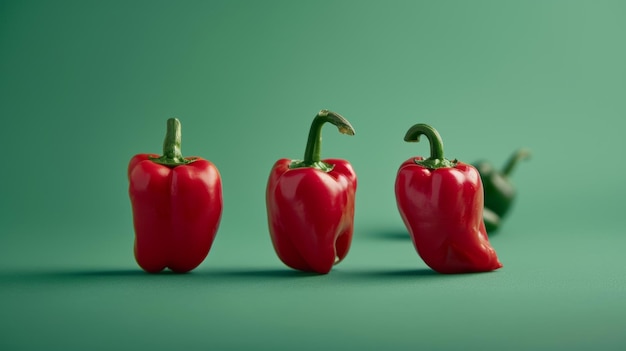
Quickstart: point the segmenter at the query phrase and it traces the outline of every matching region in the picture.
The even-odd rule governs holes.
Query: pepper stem
[[[448,167],[454,167],[458,161],[455,160],[451,161],[444,158],[443,142],[439,133],[432,127],[426,124],[416,124],[409,129],[404,137],[404,141],[409,142],[419,142],[420,136],[425,135],[429,141],[430,147],[430,157],[423,160],[415,160],[415,163],[431,169],[434,169]]]
[[[182,129],[180,121],[176,118],[169,118],[167,121],[167,129],[165,138],[163,144],[163,156],[156,158],[151,158],[152,161],[166,166],[173,167],[190,163],[196,160],[194,159],[185,159],[182,154],[181,149],[181,144],[182,136],[181,129]]]
[[[323,109],[315,116],[311,125],[306,146],[303,160],[296,160],[291,163],[290,168],[314,167],[327,172],[332,170],[333,166],[321,161],[321,134],[322,126],[327,122],[336,126],[341,134],[354,135],[355,133],[354,129],[348,121],[342,116],[337,113]]]
[[[503,168],[502,172],[501,172],[503,176],[508,177],[516,166],[521,160],[528,159],[530,156],[530,151],[526,149],[519,149],[510,156],[510,157]]]

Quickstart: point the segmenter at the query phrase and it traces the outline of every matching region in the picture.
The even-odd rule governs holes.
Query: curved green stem
[[[181,129],[182,129],[180,121],[176,118],[169,118],[167,121],[167,129],[165,138],[163,144],[163,156],[156,158],[150,158],[153,162],[172,167],[187,164],[196,160],[194,159],[185,159],[182,154],[181,149],[181,144],[182,136]]]
[[[355,133],[354,129],[348,121],[342,116],[337,113],[327,110],[322,110],[315,116],[311,125],[305,150],[303,161],[293,161],[289,168],[313,167],[328,172],[334,167],[321,161],[321,134],[322,126],[327,122],[336,126],[341,134],[354,135]]]
[[[424,160],[415,160],[416,163],[428,168],[433,169],[447,167],[454,167],[458,161],[455,160],[451,161],[444,158],[443,142],[439,133],[432,127],[426,124],[416,124],[408,130],[404,138],[405,142],[419,142],[420,136],[425,135],[429,141],[430,147],[430,157]]]
[[[503,176],[508,177],[516,166],[521,160],[527,159],[531,156],[529,150],[525,149],[519,149],[513,154],[511,156],[508,160],[503,168],[502,172],[501,172]]]

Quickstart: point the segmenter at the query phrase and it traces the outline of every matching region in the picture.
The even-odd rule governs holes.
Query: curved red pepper
[[[441,138],[435,129],[425,124],[418,124],[409,129],[404,141],[418,141],[421,134],[428,136],[431,147],[431,156],[427,160],[420,157],[411,158],[403,163],[398,170],[395,186],[396,199],[401,216],[411,235],[416,250],[425,263],[434,270],[441,273],[458,273],[491,271],[503,267],[489,242],[482,217],[483,205],[483,187],[478,171],[472,166],[455,160],[451,161],[444,158]]]
[[[326,121],[336,125],[343,134],[354,135],[354,130],[347,120],[333,112],[322,110],[315,118],[312,124],[304,160],[296,161],[281,159],[275,163],[269,177],[266,192],[266,200],[269,229],[274,249],[283,263],[294,269],[326,274],[347,255],[352,240],[355,199],[357,180],[356,175],[352,167],[347,161],[338,159],[320,159],[321,127]]]
[[[147,272],[155,273],[167,268],[179,273],[187,272],[195,268],[206,258],[216,235],[222,211],[222,192],[220,175],[216,167],[210,161],[197,157],[182,157],[180,150],[180,122],[176,119],[168,119],[168,130],[164,144],[164,157],[152,154],[138,154],[131,159],[128,166],[129,194],[131,200],[135,233],[134,253],[138,265]]]

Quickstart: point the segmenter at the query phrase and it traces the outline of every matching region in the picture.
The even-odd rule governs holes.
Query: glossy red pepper
[[[482,215],[483,207],[483,189],[479,173],[473,166],[455,160],[451,161],[444,158],[442,141],[438,132],[433,128],[425,124],[417,124],[410,128],[404,140],[410,142],[418,142],[420,135],[426,135],[430,143],[431,153],[429,158],[413,157],[404,162],[398,170],[395,186],[397,204],[402,218],[410,233],[416,250],[425,263],[434,270],[441,273],[459,273],[491,271],[503,267],[488,239]]]
[[[220,175],[217,169],[210,161],[197,157],[183,157],[180,150],[181,132],[179,119],[172,118],[167,121],[167,132],[163,147],[164,155],[160,157],[154,154],[138,154],[131,159],[128,168],[129,192],[132,208],[135,233],[134,255],[139,266],[147,272],[156,273],[166,268],[179,273],[187,272],[197,267],[207,256],[214,240],[222,212],[222,192]]]
[[[323,109],[313,120],[303,161],[280,159],[274,165],[269,177],[266,192],[266,200],[269,229],[274,249],[283,263],[294,269],[326,274],[347,255],[352,240],[355,199],[357,181],[356,174],[348,161],[337,159],[320,159],[321,129],[324,123],[328,122],[334,124],[342,134],[354,135],[354,130],[348,121],[340,115]]]

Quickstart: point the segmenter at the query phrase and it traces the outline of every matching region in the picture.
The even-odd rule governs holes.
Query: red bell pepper
[[[338,114],[327,110],[322,110],[317,114],[312,123],[303,160],[280,159],[274,165],[269,177],[266,192],[266,200],[269,229],[274,249],[282,262],[293,269],[326,274],[347,255],[352,240],[355,199],[357,180],[356,175],[349,162],[339,159],[320,159],[321,129],[324,123],[329,122],[336,126],[342,134],[354,135],[354,130],[348,121]]]
[[[130,161],[128,168],[129,192],[132,208],[135,233],[134,254],[138,265],[147,272],[156,273],[166,268],[179,273],[187,272],[195,268],[206,258],[214,240],[222,212],[222,192],[220,175],[217,169],[210,161],[197,157],[183,157],[181,153],[181,126],[178,119],[172,118],[167,121],[167,132],[163,147],[163,156],[152,154],[136,154]]]
[[[454,160],[450,161],[444,158],[442,141],[438,132],[433,128],[425,124],[417,124],[409,129],[404,139],[408,142],[418,142],[420,135],[426,135],[430,143],[430,158],[414,157],[404,162],[398,170],[395,186],[395,194],[400,214],[411,235],[414,246],[425,263],[434,270],[441,273],[458,273],[491,271],[503,267],[489,242],[482,216],[484,196],[482,183],[478,171],[471,165]]]

